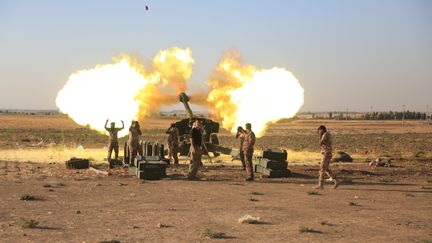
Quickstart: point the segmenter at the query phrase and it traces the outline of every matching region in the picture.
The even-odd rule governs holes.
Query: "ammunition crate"
[[[259,169],[263,176],[265,176],[271,178],[275,178],[288,177],[290,173],[290,171],[286,169],[280,170],[276,170],[264,168],[259,166],[260,167]]]
[[[89,167],[89,160],[87,159],[75,158],[71,158],[71,159],[65,162],[66,168],[69,169],[88,169]]]
[[[157,160],[159,161],[139,161],[138,164],[138,170],[142,171],[143,170],[165,170],[167,166],[167,163],[162,161]]]
[[[158,156],[143,156],[140,161],[159,161],[160,159],[160,157]]]
[[[153,180],[159,180],[167,176],[165,171],[149,171],[145,170],[147,171],[138,171],[137,175],[138,179]]]
[[[109,168],[111,169],[117,167],[121,167],[123,165],[123,161],[119,159],[115,160],[117,159],[112,159],[110,160],[109,161]]]
[[[285,150],[274,150],[268,149],[261,152],[260,157],[265,158],[270,160],[285,161],[287,160],[288,156],[287,151]]]
[[[258,158],[259,165],[264,168],[277,170],[280,169],[287,169],[288,165],[288,162],[286,161],[282,161],[272,160],[264,158],[260,158],[259,160]]]
[[[145,156],[144,155],[143,160],[137,161],[138,166],[136,172],[138,179],[158,180],[162,178],[166,177],[166,173],[167,163],[163,161],[160,161],[158,156]],[[150,159],[156,159],[154,160],[148,160]]]

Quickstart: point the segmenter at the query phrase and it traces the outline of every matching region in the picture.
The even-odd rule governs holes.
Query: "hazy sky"
[[[191,82],[202,89],[206,88],[205,82],[218,61],[226,50],[235,49],[241,52],[245,62],[262,68],[283,67],[293,72],[305,90],[305,103],[301,111],[319,111],[348,110],[368,111],[372,105],[374,110],[401,110],[404,103],[409,110],[426,110],[426,104],[432,105],[432,0],[400,0],[278,1],[199,1],[163,1],[125,0],[73,1],[43,0],[39,1],[1,0],[0,5],[0,108],[37,109],[55,109],[55,97],[71,73],[79,69],[93,68],[97,64],[111,63],[111,57],[124,52],[138,55],[144,59],[151,59],[159,50],[175,46],[191,49],[195,62]],[[145,5],[151,9],[145,12]]]

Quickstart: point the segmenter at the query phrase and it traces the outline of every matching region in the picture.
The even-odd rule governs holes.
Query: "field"
[[[200,181],[188,181],[184,178],[187,171],[187,158],[181,158],[181,166],[168,168],[168,178],[158,181],[140,181],[128,175],[124,169],[113,169],[110,176],[99,175],[89,170],[66,170],[63,162],[73,156],[91,158],[93,166],[103,170],[108,170],[105,158],[107,137],[77,125],[65,116],[0,115],[0,239],[5,242],[96,242],[117,240],[121,242],[201,242],[210,241],[263,242],[432,242],[432,126],[423,121],[348,121],[320,120],[284,120],[270,126],[268,133],[257,141],[256,152],[268,148],[280,148],[289,150],[289,168],[292,172],[292,177],[279,179],[259,178],[253,183],[244,182],[244,174],[238,161],[233,161],[227,156],[213,159],[213,164],[204,156],[205,168],[199,172]],[[326,125],[334,136],[334,148],[349,153],[354,159],[354,163],[331,163],[333,170],[342,183],[336,191],[327,184],[324,191],[313,190],[318,174],[319,152],[316,129],[321,124]],[[176,117],[150,118],[142,124],[144,140],[166,142],[165,130]],[[218,136],[222,145],[237,146],[237,141],[225,130]],[[368,164],[378,157],[391,159],[391,167],[373,167]],[[246,215],[261,218],[257,224],[242,224],[237,220]]]

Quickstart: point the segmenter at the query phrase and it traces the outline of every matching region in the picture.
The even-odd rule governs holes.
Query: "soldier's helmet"
[[[115,122],[111,122],[110,125],[111,123],[111,127],[115,127]]]
[[[318,128],[318,131],[322,130],[320,131],[326,132],[326,127],[324,125],[320,125]]]

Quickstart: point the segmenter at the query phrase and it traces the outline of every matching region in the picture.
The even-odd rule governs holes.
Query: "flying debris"
[[[145,5],[145,6],[146,11],[150,10],[149,9],[148,5]]]

